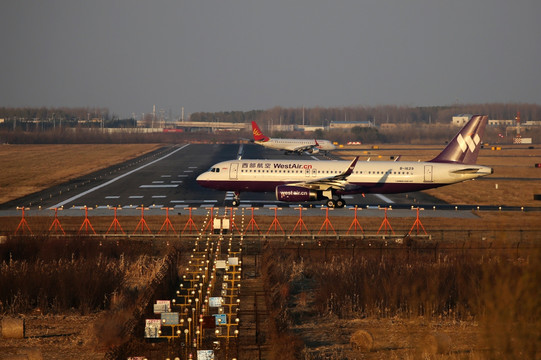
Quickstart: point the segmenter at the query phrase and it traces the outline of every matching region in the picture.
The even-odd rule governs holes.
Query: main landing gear
[[[341,198],[337,198],[339,199],[328,199],[326,202],[326,206],[330,208],[342,208],[346,205],[345,201]]]

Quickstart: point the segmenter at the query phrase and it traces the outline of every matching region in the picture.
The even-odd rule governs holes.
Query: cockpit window
[[[220,168],[218,167],[214,167],[208,170],[211,172],[220,172]]]

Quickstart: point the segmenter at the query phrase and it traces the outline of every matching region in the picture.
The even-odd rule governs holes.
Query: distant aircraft
[[[372,193],[386,194],[418,191],[456,183],[492,174],[494,169],[486,166],[475,165],[481,145],[481,139],[488,120],[487,116],[476,115],[471,118],[441,153],[431,160],[425,162],[403,161],[374,161],[358,162],[359,156],[350,161],[323,160],[319,161],[307,160],[231,160],[218,163],[197,177],[197,181],[201,186],[218,190],[233,191],[235,195],[232,206],[240,205],[240,192],[275,192],[277,200],[286,202],[325,201],[326,206],[341,208],[346,204],[341,195],[347,194]]]
[[[277,150],[285,150],[286,154],[292,153],[296,153],[300,154],[304,153],[315,154],[321,151],[327,151],[334,150],[335,146],[328,140],[313,140],[297,139],[275,138],[269,138],[262,133],[255,121],[252,121],[252,129],[254,140],[254,142],[265,147]]]

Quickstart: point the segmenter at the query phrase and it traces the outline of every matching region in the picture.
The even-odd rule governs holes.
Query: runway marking
[[[182,172],[187,173],[193,173],[193,170],[185,170]]]
[[[174,180],[170,182],[174,184],[180,184],[184,182],[182,181],[177,181]]]
[[[259,203],[272,203],[270,204],[279,203],[275,200],[242,200],[239,202],[244,203],[250,203],[254,202]]]
[[[189,169],[196,169],[199,167],[195,166],[190,166]]]
[[[165,198],[168,196],[162,195],[156,195],[152,196],[152,198]]]
[[[129,196],[129,199],[141,199],[145,196],[133,195],[135,196]]]
[[[225,200],[233,200],[234,198],[234,192],[232,191],[227,191],[225,196]]]
[[[153,181],[152,184],[162,184],[165,182],[163,181]]]
[[[59,208],[67,203],[84,196],[99,189],[109,185],[115,182],[120,179],[130,175],[146,167],[162,160],[172,155],[190,145],[191,144],[186,144],[179,148],[164,156],[139,167],[104,183],[88,190],[65,200],[49,208]]]
[[[382,200],[388,203],[394,203],[394,201],[385,196],[381,194],[373,194]]]
[[[106,196],[105,199],[116,199],[120,198],[120,196]]]
[[[170,175],[161,175],[161,178],[169,178],[172,176]]]
[[[177,184],[158,184],[154,185],[140,185],[139,188],[174,188],[180,186]]]
[[[188,177],[188,175],[178,175],[178,177]]]

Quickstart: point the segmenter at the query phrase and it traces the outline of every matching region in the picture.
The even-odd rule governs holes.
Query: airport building
[[[329,127],[331,129],[350,129],[355,127],[359,127],[366,128],[375,127],[375,125],[370,121],[331,121]]]
[[[461,127],[465,125],[468,120],[472,117],[472,114],[459,114],[452,117],[452,125],[459,127]]]

